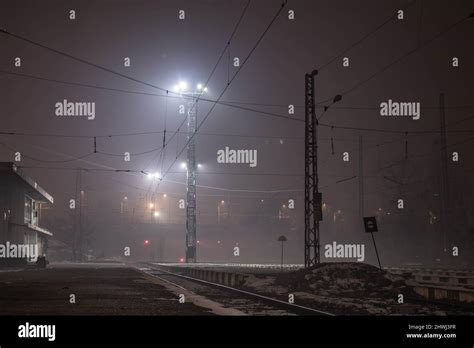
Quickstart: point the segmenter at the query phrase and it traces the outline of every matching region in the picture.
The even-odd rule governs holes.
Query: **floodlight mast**
[[[195,147],[196,149],[194,134],[197,128],[197,104],[198,98],[208,89],[201,84],[197,84],[197,89],[193,92],[187,92],[187,83],[181,82],[173,89],[178,91],[188,100],[187,119],[187,161],[185,167],[186,171],[186,238],[185,263],[193,263],[197,262],[197,253],[196,249],[197,244],[196,231],[196,169],[197,169],[195,153]]]

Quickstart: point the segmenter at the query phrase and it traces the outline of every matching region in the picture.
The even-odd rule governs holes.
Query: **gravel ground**
[[[177,296],[155,281],[150,280],[147,276],[136,270],[120,264],[90,264],[85,263],[76,265],[72,264],[54,265],[50,268],[5,272],[0,272],[0,315],[210,315],[210,311],[190,303],[179,304]],[[76,304],[69,303],[70,294],[74,294],[76,298]]]

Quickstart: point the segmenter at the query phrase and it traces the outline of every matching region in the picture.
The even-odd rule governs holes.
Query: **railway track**
[[[139,270],[153,277],[155,277],[180,289],[187,290],[205,297],[226,307],[233,308],[249,315],[305,315],[334,316],[335,314],[296,304],[292,304],[284,301],[241,289],[185,275],[175,273],[153,264],[146,263],[139,266]]]

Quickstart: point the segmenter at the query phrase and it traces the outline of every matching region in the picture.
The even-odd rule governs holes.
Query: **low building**
[[[47,242],[52,233],[45,229],[39,226],[41,215],[41,206],[44,204],[53,204],[55,199],[41,187],[31,178],[25,174],[21,168],[10,162],[0,162],[0,265],[13,266],[26,265],[34,263],[44,267],[46,263]]]

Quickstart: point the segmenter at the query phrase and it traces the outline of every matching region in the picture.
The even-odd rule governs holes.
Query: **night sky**
[[[439,175],[441,166],[439,135],[439,94],[445,94],[448,154],[458,150],[460,162],[448,161],[452,229],[449,243],[474,245],[474,189],[473,185],[474,75],[474,18],[464,19],[474,12],[473,1],[394,1],[290,0],[270,26],[283,1],[252,1],[209,82],[205,99],[216,100],[231,79],[231,83],[196,135],[198,174],[198,237],[207,248],[198,251],[198,258],[232,260],[231,253],[213,251],[217,239],[242,245],[242,261],[272,262],[279,259],[277,235],[287,234],[288,262],[302,262],[304,222],[304,74],[319,69],[316,79],[317,117],[327,105],[319,132],[320,188],[327,206],[321,232],[322,242],[371,242],[363,232],[359,217],[358,177],[338,184],[339,180],[358,176],[359,135],[363,137],[365,215],[379,215],[381,251],[389,262],[432,262],[439,256],[438,231],[429,220],[429,214],[439,215]],[[153,200],[179,225],[163,257],[176,261],[184,251],[184,212],[177,208],[177,200],[185,197],[185,172],[180,165],[185,160],[186,150],[175,160],[185,143],[185,133],[174,137],[161,152],[164,128],[168,141],[186,117],[177,111],[182,101],[170,88],[183,79],[191,86],[207,81],[248,1],[200,1],[49,1],[1,0],[0,5],[0,28],[39,44],[169,91],[144,85],[0,32],[0,94],[1,112],[0,161],[11,163],[17,150],[24,156],[19,164],[55,198],[55,204],[45,214],[46,223],[58,239],[68,244],[67,235],[59,232],[70,214],[67,203],[76,191],[76,167],[86,168],[81,179],[87,202],[86,216],[94,230],[91,249],[104,250],[106,256],[116,256],[124,245],[148,235],[146,204]],[[217,164],[215,152],[228,146],[234,149],[258,149],[258,166]],[[399,117],[380,117],[380,103],[388,100],[421,103],[421,120]],[[96,102],[96,118],[55,116],[55,104],[63,100]],[[216,225],[216,206],[223,200],[232,207],[233,220],[217,225],[216,232],[208,233],[203,225]],[[142,174],[170,169],[159,187]],[[199,124],[215,103],[199,100],[197,118]],[[119,225],[121,201],[127,196],[127,221]],[[280,206],[294,198],[296,207],[286,217]],[[397,213],[396,199],[406,198],[407,209]],[[235,56],[240,58],[241,68],[229,66]],[[124,162],[120,154],[132,152],[132,161]],[[334,95],[342,95],[342,101],[330,106]],[[404,20],[396,19],[397,10],[404,9]],[[288,104],[296,105],[294,115],[288,115]],[[342,161],[342,152],[349,152],[350,162]],[[69,10],[76,10],[76,20],[69,20]],[[178,20],[178,10],[185,10],[185,20]],[[21,67],[14,67],[14,57],[21,57]],[[131,67],[124,67],[124,57],[131,57]],[[459,67],[452,67],[452,57],[459,58]],[[295,20],[288,20],[288,10],[294,10]],[[162,194],[166,192],[171,208],[167,208]],[[343,67],[343,56],[350,59],[349,67]],[[127,173],[115,173],[114,169],[131,170]],[[93,153],[95,135],[98,153]],[[403,245],[405,255],[396,255]],[[398,213],[397,220],[387,220]],[[344,218],[336,217],[339,209]]]

